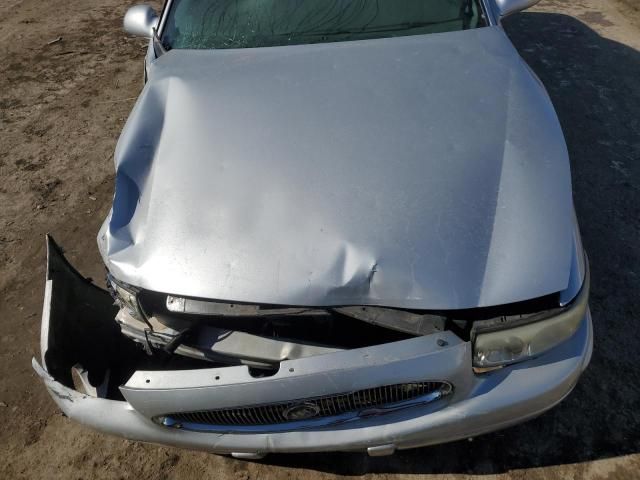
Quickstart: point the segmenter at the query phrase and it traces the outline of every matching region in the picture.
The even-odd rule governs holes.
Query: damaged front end
[[[544,299],[519,305],[518,319],[501,317],[524,331],[516,336],[539,348],[553,332],[553,346],[529,356],[524,364],[511,357],[501,363],[500,330],[488,315],[496,312],[424,312],[361,306],[318,308],[239,304],[181,297],[140,290],[108,277],[110,292],[100,289],[80,275],[66,260],[52,238],[48,237],[48,261],[41,343],[41,365],[34,358],[33,365],[64,414],[98,430],[136,440],[257,458],[269,452],[357,450],[380,456],[401,449],[453,440],[494,430],[537,415],[562,399],[573,387],[591,355],[591,322],[586,301],[588,271],[582,289],[572,302],[546,315],[569,315],[574,321],[565,321],[562,328],[545,327]],[[519,349],[510,335],[508,353]],[[474,347],[474,341],[483,346],[483,356]]]

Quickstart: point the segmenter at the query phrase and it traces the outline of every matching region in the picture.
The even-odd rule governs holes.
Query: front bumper
[[[251,458],[271,452],[367,451],[372,455],[388,454],[396,450],[441,443],[485,433],[512,425],[536,416],[557,404],[572,390],[590,359],[592,348],[592,326],[589,311],[576,332],[570,339],[538,358],[478,376],[471,369],[471,345],[449,331],[378,346],[344,351],[282,362],[276,375],[254,379],[246,366],[175,371],[135,371],[119,389],[126,400],[113,400],[80,392],[71,387],[69,367],[79,362],[90,371],[117,369],[126,349],[107,339],[113,332],[113,309],[110,296],[81,277],[64,259],[50,240],[41,342],[42,366],[35,358],[32,364],[57,404],[67,416],[97,430],[131,439]],[[206,432],[166,427],[152,420],[163,413],[233,407],[241,400],[244,405],[274,402],[336,393],[394,383],[411,382],[419,379],[445,380],[454,385],[454,393],[441,400],[343,424],[311,427],[302,423],[299,428],[288,431],[254,431],[249,434],[230,429]],[[88,329],[96,335],[77,334]]]

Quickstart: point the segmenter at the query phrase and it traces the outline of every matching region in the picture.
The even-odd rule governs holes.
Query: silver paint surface
[[[188,370],[136,371],[120,389],[127,401],[138,411],[149,418],[171,412],[185,412],[228,408],[284,402],[304,398],[319,397],[388,385],[407,383],[419,381],[447,381],[454,384],[453,400],[465,398],[472,388],[471,361],[472,350],[470,342],[464,342],[450,331],[396,342],[315,356],[281,361],[279,371],[270,377],[254,378],[246,366]],[[449,344],[441,348],[436,341],[442,337]]]
[[[495,0],[495,5],[497,9],[499,16],[503,18],[513,14],[531,7],[538,3],[541,0]]]
[[[164,427],[153,422],[127,402],[91,397],[66,387],[57,381],[34,358],[32,362],[34,370],[43,381],[55,402],[68,417],[96,430],[134,440],[157,443],[219,453],[244,452],[307,452],[349,450],[363,451],[372,446],[393,444],[399,449],[415,448],[475,436],[509,426],[537,416],[555,405],[569,394],[589,361],[592,349],[592,333],[591,316],[587,314],[585,321],[574,337],[543,357],[532,360],[520,366],[510,366],[492,375],[475,376],[467,364],[458,370],[457,377],[473,382],[468,395],[439,409],[429,408],[402,411],[385,418],[379,417],[363,420],[358,428],[329,428],[312,432],[300,431],[246,435],[241,434],[188,432]],[[193,390],[183,390],[183,401],[191,401]],[[207,370],[202,370],[203,381],[211,373]],[[268,378],[263,386],[267,392],[270,387]],[[444,368],[448,368],[446,364],[437,363]],[[253,379],[257,384],[262,379]]]
[[[369,305],[429,309],[454,309],[510,303],[564,290],[568,287],[573,245],[573,216],[568,156],[559,123],[543,87],[525,65],[499,26],[467,31],[355,42],[219,51],[170,51],[151,64],[147,83],[125,127],[116,150],[116,191],[113,208],[97,238],[105,264],[118,279],[142,288],[184,296],[285,305]]]
[[[153,31],[158,25],[159,18],[152,7],[148,5],[135,5],[127,10],[123,22],[124,30],[131,35],[149,38],[153,37]]]
[[[87,296],[87,292],[99,290],[63,261],[60,251],[48,242],[47,292],[43,309],[41,339],[42,365],[34,358],[31,364],[56,403],[68,417],[97,430],[135,440],[165,444],[220,453],[240,452],[253,455],[270,452],[297,452],[359,450],[385,445],[387,450],[411,448],[450,441],[496,430],[536,416],[558,403],[572,390],[590,359],[593,346],[592,320],[588,310],[578,331],[569,339],[537,358],[483,375],[475,375],[470,366],[471,345],[448,332],[382,345],[283,362],[282,368],[272,377],[253,378],[246,366],[179,371],[137,371],[122,388],[128,401],[97,398],[64,386],[56,375],[56,353],[51,358],[43,353],[61,348],[49,331],[60,331],[60,325],[74,326],[67,316],[75,303],[95,302],[96,311],[112,308],[108,292]],[[284,398],[298,398],[316,393],[334,393],[343,389],[425,376],[447,379],[454,385],[454,394],[445,402],[439,402],[362,419],[356,423],[319,429],[245,435],[225,432],[206,433],[167,428],[152,421],[150,415],[178,405],[186,411],[204,405],[221,404]],[[91,339],[100,333],[88,330],[82,334]],[[447,338],[447,346],[439,345],[438,338]],[[69,292],[85,292],[79,296]]]

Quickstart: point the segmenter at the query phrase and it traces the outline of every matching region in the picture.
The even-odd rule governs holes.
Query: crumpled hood
[[[331,44],[220,51],[172,51],[159,58],[119,140],[115,156],[117,175],[113,208],[99,235],[99,244],[105,263],[116,278],[142,288],[180,295],[243,302],[314,306],[363,304],[422,309],[455,309],[511,303],[563,290],[568,284],[572,242],[572,203],[568,155],[561,130],[549,98],[498,27],[459,32]]]

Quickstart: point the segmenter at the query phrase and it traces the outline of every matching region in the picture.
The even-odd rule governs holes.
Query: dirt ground
[[[44,279],[44,233],[51,232],[66,249],[69,259],[100,284],[103,272],[95,241],[97,230],[108,210],[112,193],[112,154],[117,137],[141,87],[144,41],[125,37],[120,22],[129,3],[122,0],[5,0],[0,3],[0,420],[0,478],[126,479],[167,478],[293,478],[314,479],[362,475],[383,478],[402,478],[413,474],[426,476],[549,479],[607,479],[640,478],[640,354],[638,328],[640,313],[640,18],[637,0],[605,1],[544,1],[532,11],[514,16],[504,24],[519,51],[545,83],[560,116],[572,158],[575,203],[592,269],[592,304],[596,343],[592,364],[572,395],[557,408],[526,424],[468,441],[398,453],[393,457],[373,458],[358,454],[273,455],[259,463],[126,441],[90,431],[62,417],[31,369],[30,359],[39,353],[39,329]]]

